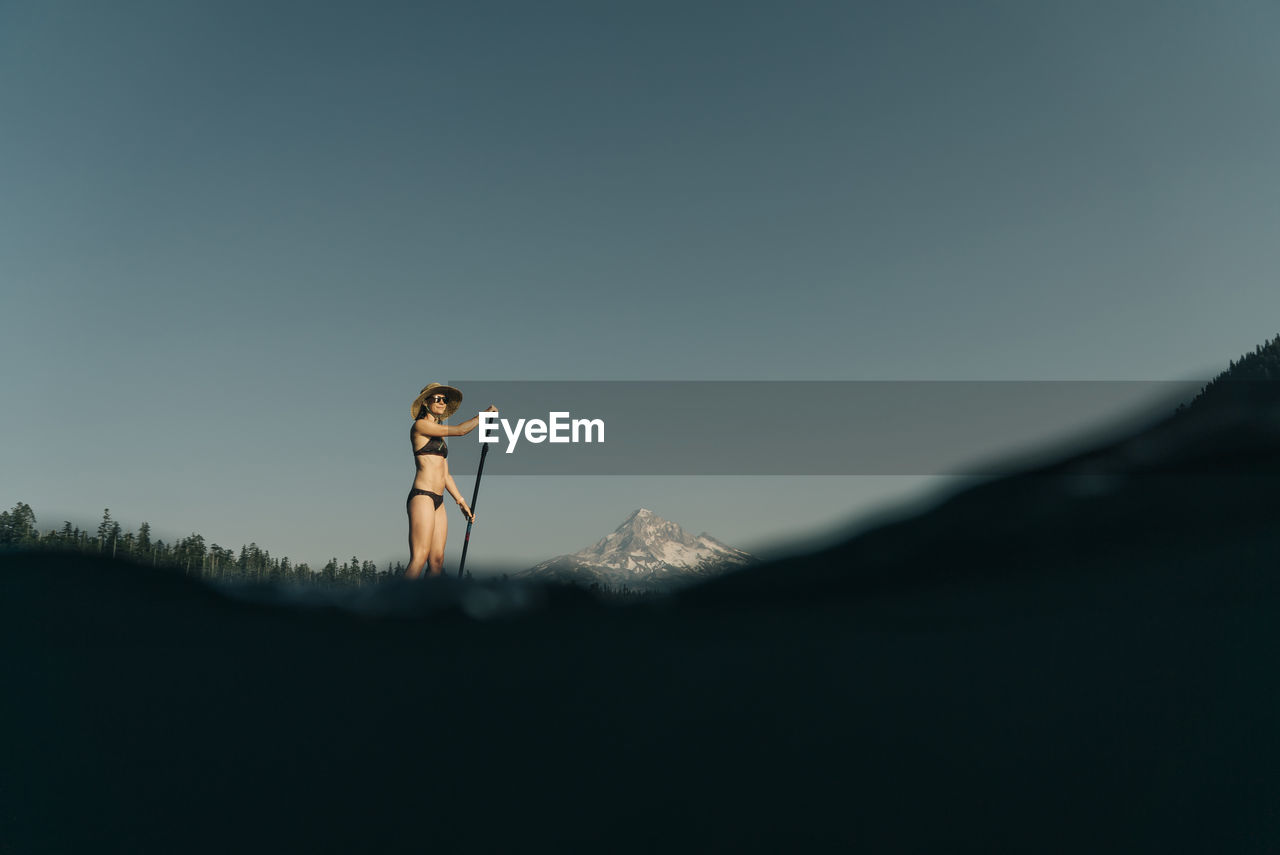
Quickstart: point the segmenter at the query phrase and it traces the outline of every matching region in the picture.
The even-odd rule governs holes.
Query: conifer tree
[[[19,501],[9,512],[0,512],[0,545],[16,546],[25,544],[38,534],[36,527],[36,518],[30,506]]]
[[[106,548],[107,540],[111,530],[111,519],[109,509],[104,509],[102,522],[100,524],[97,531],[99,546],[99,552]]]
[[[110,551],[113,558],[116,557],[117,551],[121,536],[122,530],[118,520],[112,523],[108,538],[109,536]]]

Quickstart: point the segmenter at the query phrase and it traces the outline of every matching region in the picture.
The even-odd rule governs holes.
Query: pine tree
[[[121,536],[122,530],[118,521],[112,524],[109,536],[109,540],[112,557],[115,557]]]
[[[143,557],[150,557],[154,561],[154,554],[150,536],[150,526],[148,522],[144,521],[140,525],[137,538],[136,548],[139,555]]]
[[[109,509],[104,509],[103,519],[98,528],[97,533],[99,547],[99,551],[105,549],[108,537],[110,533],[112,520],[111,519]]]
[[[33,537],[39,537],[36,528],[36,518],[30,506],[18,501],[9,512],[0,512],[0,545],[7,545],[12,546],[29,544]]]
[[[198,575],[203,572],[206,555],[206,549],[203,536],[193,532],[190,537],[182,539],[178,547],[179,553],[178,557],[183,566],[184,571]]]

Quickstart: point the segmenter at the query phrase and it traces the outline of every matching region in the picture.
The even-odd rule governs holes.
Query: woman
[[[443,503],[443,494],[446,490],[456,502],[467,520],[474,523],[474,514],[459,492],[448,470],[446,436],[466,436],[478,426],[478,415],[458,426],[447,426],[442,423],[457,410],[462,400],[462,393],[456,388],[432,382],[423,389],[412,405],[411,414],[414,420],[410,435],[417,471],[406,505],[409,521],[410,560],[406,573],[407,578],[415,579],[421,576],[424,566],[429,565],[428,575],[439,576],[442,572],[447,530],[447,518]],[[492,405],[486,411],[497,411]]]

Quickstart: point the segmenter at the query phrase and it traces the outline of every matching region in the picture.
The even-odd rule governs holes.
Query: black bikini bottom
[[[406,511],[408,512],[410,502],[415,496],[422,495],[428,496],[432,498],[434,505],[434,509],[439,509],[443,501],[443,496],[434,492],[422,490],[417,488],[412,488],[406,501]]]

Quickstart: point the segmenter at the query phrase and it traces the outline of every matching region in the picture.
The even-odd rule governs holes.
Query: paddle
[[[470,536],[478,499],[478,493],[485,460],[490,443],[483,443],[472,500],[470,504],[471,514],[471,519],[469,519],[461,555],[458,573],[458,579],[463,578],[463,570],[468,549]]]

